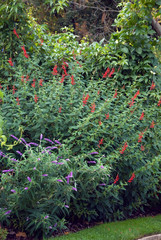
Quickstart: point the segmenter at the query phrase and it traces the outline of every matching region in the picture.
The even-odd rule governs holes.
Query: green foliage
[[[0,228],[0,240],[6,240],[7,235],[8,233],[6,229],[4,229]]]

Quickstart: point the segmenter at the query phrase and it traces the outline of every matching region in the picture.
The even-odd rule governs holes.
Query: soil
[[[54,233],[53,235],[54,237],[59,236],[70,233],[72,233],[85,229],[98,225],[104,223],[102,222],[97,222],[87,223],[89,222],[80,223],[78,222],[77,224],[69,223],[66,230],[59,232]],[[36,239],[32,238],[27,237],[25,233],[17,232],[12,229],[8,229],[8,234],[6,240],[34,240]],[[133,218],[133,219],[138,217],[153,216],[158,215],[156,214],[161,214],[161,209],[159,208],[153,209],[149,209],[149,208],[143,213],[137,212],[130,217]]]

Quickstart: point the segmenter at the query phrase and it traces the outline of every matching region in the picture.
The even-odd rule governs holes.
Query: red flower
[[[15,27],[13,31],[14,33],[17,37],[18,39],[19,37],[19,35],[17,33]]]
[[[26,77],[26,81],[29,81],[29,76],[27,75]]]
[[[91,104],[91,105],[90,109],[91,107],[91,112],[94,112],[95,111],[95,107],[96,107],[95,103]]]
[[[52,74],[55,75],[59,74],[58,73],[57,69],[57,65],[55,65],[53,69],[53,70]]]
[[[103,142],[103,138],[99,140],[99,144],[98,146],[99,148],[101,144],[102,146]]]
[[[142,142],[142,137],[143,139],[144,132],[141,132],[139,135],[139,137],[138,142]]]
[[[2,87],[0,83],[0,85],[0,90]]]
[[[150,89],[151,90],[155,89],[155,83],[153,81],[151,86]]]
[[[140,117],[140,120],[143,120],[144,116],[144,112],[143,111]]]
[[[77,65],[78,63],[81,68],[83,66],[78,62],[80,61],[77,61]]]
[[[21,81],[24,82],[24,76],[25,75],[21,76]]]
[[[16,97],[17,105],[20,105],[20,101],[18,97]]]
[[[35,95],[34,100],[37,104],[38,99],[37,95]]]
[[[61,108],[62,110],[61,106],[59,109],[59,113],[61,113]]]
[[[155,124],[153,120],[150,126],[150,128],[154,128]]]
[[[114,98],[118,97],[117,96],[117,90],[116,88],[115,93],[113,97]]]
[[[43,83],[42,85],[43,81],[44,80],[40,79],[39,84],[41,86],[43,86]]]
[[[39,40],[41,41],[40,45],[42,46],[44,41],[43,39]]]
[[[74,78],[73,74],[71,77],[71,84],[74,85],[75,85]]]
[[[158,106],[160,106],[161,104],[161,97],[158,103]]]
[[[115,69],[113,67],[111,71],[108,76],[109,77],[111,77],[115,71]]]
[[[140,94],[139,90],[138,90],[132,99],[132,100],[129,104],[128,102],[129,106],[129,107],[133,106],[135,101],[134,101],[139,94]]]
[[[97,95],[101,94],[100,93],[100,90],[98,90]]]
[[[66,74],[62,75],[62,77],[60,81],[58,82],[63,83],[66,75],[64,75]]]
[[[144,151],[145,149],[145,148],[142,144],[141,146],[141,151]]]
[[[133,181],[132,180],[135,178],[135,174],[133,172],[132,175],[130,179],[128,181],[129,183]]]
[[[66,67],[70,67],[69,66],[67,62],[63,62],[63,63]]]
[[[122,155],[128,146],[127,142],[125,142],[124,146],[123,146],[121,151],[120,149],[120,152]]]
[[[89,94],[87,94],[86,97],[83,95],[83,105],[84,107],[87,103],[88,97],[89,99]]]
[[[24,53],[24,56],[27,58],[29,58],[29,56],[26,51],[24,45],[22,46],[21,47]]]
[[[103,78],[106,78],[108,73],[110,72],[110,68],[108,67],[105,73],[104,72]]]
[[[109,119],[109,113],[104,115],[106,116],[106,120]]]
[[[103,122],[99,121],[99,125],[103,124],[101,123]]]
[[[65,65],[62,65],[62,69],[64,70],[64,75],[67,76],[68,75],[66,71]]]
[[[33,83],[30,85],[35,88],[35,81],[37,80],[33,79]]]
[[[114,181],[114,183],[115,185],[118,180],[119,180],[119,176],[118,173]]]
[[[16,86],[13,86],[13,95],[14,95],[16,90],[18,90],[14,87]]]
[[[12,58],[9,58],[8,63],[9,61],[10,66],[14,66],[13,61],[12,63]]]

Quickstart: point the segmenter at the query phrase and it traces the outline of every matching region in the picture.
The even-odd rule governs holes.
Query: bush
[[[8,233],[6,229],[4,229],[0,228],[0,240],[6,240],[7,235]]]

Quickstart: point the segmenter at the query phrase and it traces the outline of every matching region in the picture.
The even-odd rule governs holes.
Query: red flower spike
[[[99,125],[103,124],[101,123],[103,122],[99,121]]]
[[[143,139],[144,132],[141,132],[139,135],[139,137],[138,142],[142,142],[142,137]]]
[[[113,97],[114,98],[118,97],[117,96],[117,90],[116,88],[115,93]]]
[[[136,98],[140,93],[140,91],[138,90],[132,99],[133,100],[137,99]]]
[[[13,32],[17,37],[18,39],[19,37],[19,35],[17,33],[15,27],[13,31]]]
[[[115,68],[112,68],[111,72],[109,73],[108,77],[112,77],[113,73],[115,72]]]
[[[161,104],[161,97],[157,105],[160,106]]]
[[[10,66],[14,66],[13,61],[12,63],[12,58],[9,58],[8,63],[9,61]]]
[[[155,89],[155,83],[153,81],[151,86],[150,89],[151,90]]]
[[[29,58],[29,56],[26,51],[24,45],[22,46],[21,47],[24,53],[24,56],[27,58]]]
[[[63,83],[66,75],[64,74],[63,73],[61,80],[58,82]]]
[[[155,124],[153,120],[150,126],[150,128],[154,128]]]
[[[95,111],[95,107],[96,107],[95,103],[91,104],[91,105],[90,109],[91,107],[91,112],[94,112]]]
[[[30,85],[35,88],[35,81],[37,80],[33,79],[33,83]]]
[[[141,151],[144,151],[145,149],[145,148],[142,144],[141,146]]]
[[[110,68],[108,67],[105,73],[104,72],[103,78],[106,78],[108,73],[110,72]]]
[[[67,76],[68,75],[66,70],[65,65],[62,65],[62,68],[64,72],[64,75]]]
[[[124,146],[123,146],[121,151],[120,149],[120,154],[123,154],[126,149],[128,146],[127,142],[125,142]]]
[[[83,66],[78,62],[80,61],[77,61],[77,65],[78,63],[81,68]]]
[[[59,113],[61,113],[61,108],[62,110],[61,106],[59,109]]]
[[[18,90],[14,87],[16,86],[13,86],[13,95],[14,95],[16,90]]]
[[[128,182],[131,183],[135,177],[135,174],[133,172],[132,175],[130,179],[129,178]]]
[[[38,99],[37,95],[35,95],[34,100],[37,104]]]
[[[71,84],[74,85],[76,84],[74,80],[74,76],[72,74],[71,79]]]
[[[103,143],[104,138],[103,140],[103,138],[99,140],[99,145],[102,145]]]
[[[106,120],[109,119],[109,113],[104,115],[106,116]]]
[[[114,183],[115,185],[118,180],[119,180],[119,176],[118,173],[114,181]]]
[[[40,45],[42,46],[44,41],[42,38],[40,41],[41,42]]]
[[[29,81],[29,76],[27,75],[26,77],[26,81]]]
[[[139,120],[143,120],[144,116],[144,112],[142,112],[142,113]]]
[[[87,103],[88,97],[89,99],[89,94],[87,94],[86,97],[83,95],[83,105],[84,107]]]
[[[55,75],[59,74],[58,73],[57,69],[57,65],[55,65],[53,69],[53,70],[52,74]]]
[[[17,105],[20,105],[20,101],[18,97],[16,97]]]
[[[63,63],[66,67],[70,67],[69,66],[67,62],[63,62]]]
[[[2,89],[1,83],[0,85],[0,89]]]
[[[98,90],[97,95],[101,94],[100,93],[100,90]]]
[[[43,86],[43,81],[44,80],[40,79],[39,84],[41,86]]]

